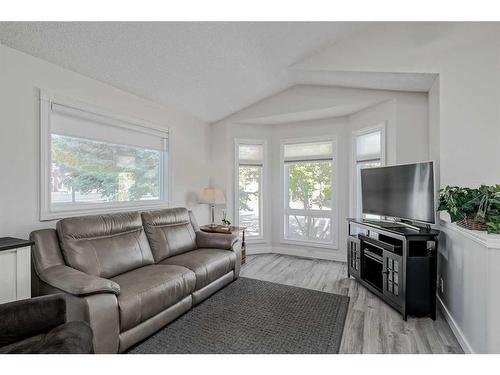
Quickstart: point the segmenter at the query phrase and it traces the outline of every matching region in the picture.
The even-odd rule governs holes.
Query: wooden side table
[[[241,260],[241,264],[244,264],[246,261],[246,252],[245,233],[246,227],[236,226],[230,226],[229,229],[221,225],[213,226],[205,225],[200,227],[200,230],[205,232],[212,233],[235,234],[242,233],[241,254],[242,254]]]

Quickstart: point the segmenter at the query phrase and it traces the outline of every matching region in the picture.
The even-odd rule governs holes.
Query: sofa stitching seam
[[[95,239],[98,239],[114,237],[126,234],[128,234],[136,232],[143,230],[142,226],[135,229],[133,229],[126,231],[110,234],[106,234],[97,236],[87,237],[78,238],[70,237],[69,239],[72,241],[97,240]],[[65,233],[63,236],[66,237]]]

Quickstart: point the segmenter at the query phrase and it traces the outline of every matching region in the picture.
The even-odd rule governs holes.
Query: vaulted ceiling
[[[321,23],[303,22],[159,22],[150,23],[76,22],[71,23],[59,22],[0,22],[0,43],[14,48],[143,97],[186,112],[206,122],[211,123],[297,84],[307,84],[399,90],[426,91],[433,79],[432,75],[399,74],[395,75],[372,72],[335,72],[313,71],[295,67],[297,63],[344,38],[369,26],[365,23],[325,22]]]

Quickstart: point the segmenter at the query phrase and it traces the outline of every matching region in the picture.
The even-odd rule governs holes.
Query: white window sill
[[[288,239],[281,239],[279,244],[282,244],[300,246],[312,248],[320,248],[325,249],[338,250],[338,245],[334,243],[324,243],[309,241],[290,240]]]

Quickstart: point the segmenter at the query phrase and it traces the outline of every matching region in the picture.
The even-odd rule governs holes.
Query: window
[[[54,98],[41,94],[41,219],[53,219],[80,213],[101,212],[112,210],[153,207],[160,205],[165,206],[167,202],[167,187],[168,131],[155,129],[113,115],[98,113],[87,106],[59,101]]]
[[[238,193],[236,197],[237,219],[237,224],[246,227],[245,235],[250,239],[263,239],[263,182],[264,160],[264,143],[257,141],[250,141],[236,140],[236,158],[237,162],[236,185]]]
[[[362,217],[361,173],[361,169],[379,167],[385,165],[385,125],[380,125],[375,127],[361,130],[355,133],[353,138],[354,158],[354,177],[353,181],[354,185],[354,212],[357,217]],[[376,215],[365,215],[366,218],[380,218]]]
[[[333,139],[303,142],[289,141],[285,142],[282,147],[284,185],[285,189],[284,200],[284,241],[294,241],[325,245],[330,247],[336,243],[334,214],[336,209],[334,202],[336,191],[334,184],[335,164],[335,143]]]

